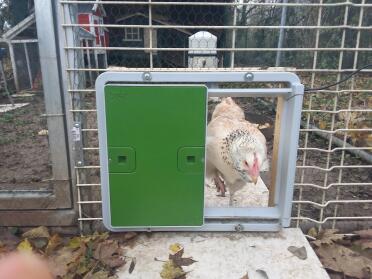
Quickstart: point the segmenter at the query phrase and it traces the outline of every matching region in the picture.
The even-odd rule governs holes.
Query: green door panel
[[[203,165],[205,164],[204,159],[205,151],[203,147],[183,147],[179,149],[178,154],[178,167],[179,171],[183,172],[196,173],[202,173],[204,170]]]
[[[107,141],[109,161],[109,182],[111,225],[115,227],[126,227],[137,226],[141,227],[162,226],[199,226],[203,224],[204,193],[204,173],[206,110],[207,104],[207,89],[203,86],[161,85],[145,86],[105,85],[105,102]]]
[[[112,173],[132,172],[135,171],[135,150],[131,147],[110,147],[108,148],[109,166],[109,172]]]

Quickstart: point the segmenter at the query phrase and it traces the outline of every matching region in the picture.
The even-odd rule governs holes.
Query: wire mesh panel
[[[80,228],[101,220],[101,206],[95,97],[93,85],[98,73],[111,70],[181,69],[217,68],[222,71],[227,68],[242,71],[249,69],[264,70],[268,67],[280,66],[269,70],[297,72],[307,87],[318,90],[308,90],[304,100],[298,157],[292,223],[305,229],[312,226],[322,227],[367,226],[371,220],[372,188],[372,125],[371,68],[366,68],[344,82],[327,88],[322,86],[340,82],[356,70],[371,62],[372,27],[371,22],[372,2],[365,0],[341,1],[324,0],[314,1],[227,1],[89,1],[59,0],[57,10],[64,33],[62,37],[68,85],[68,92],[72,106],[71,113],[82,139],[75,142],[75,156]],[[274,104],[262,99],[268,110]]]

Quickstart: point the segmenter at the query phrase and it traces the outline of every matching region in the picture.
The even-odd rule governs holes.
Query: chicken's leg
[[[226,187],[224,181],[220,178],[218,174],[214,177],[214,181],[217,188],[217,191],[221,193],[220,195],[217,196],[225,197]]]
[[[234,206],[234,197],[235,191],[232,191],[230,187],[229,189],[229,197],[230,195],[229,200],[229,204],[230,208],[232,206]]]

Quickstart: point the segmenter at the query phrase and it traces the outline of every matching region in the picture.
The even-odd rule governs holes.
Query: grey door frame
[[[73,169],[71,162],[72,148],[70,144],[71,136],[69,132],[71,128],[67,113],[70,109],[68,99],[64,94],[66,90],[63,77],[63,66],[60,59],[61,41],[58,37],[59,31],[57,7],[57,1],[43,0],[35,0],[35,6],[36,24],[38,32],[39,51],[43,85],[49,141],[49,150],[52,169],[52,177],[49,190],[30,190],[0,191],[0,226],[35,226],[39,225],[54,226],[69,226],[77,224],[75,194],[73,187],[74,183]]]

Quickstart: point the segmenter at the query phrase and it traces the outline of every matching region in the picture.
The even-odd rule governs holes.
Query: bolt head
[[[250,81],[249,82],[253,81],[254,77],[253,73],[246,73],[244,77],[246,81]]]
[[[82,166],[82,161],[78,161],[77,164],[78,166]]]
[[[244,230],[244,229],[243,225],[239,224],[238,223],[235,227],[235,230],[238,232],[240,232]]]
[[[79,128],[80,126],[80,124],[79,123],[75,123],[74,126],[74,127]]]
[[[143,80],[146,81],[151,81],[152,78],[151,73],[147,72],[143,73]]]

